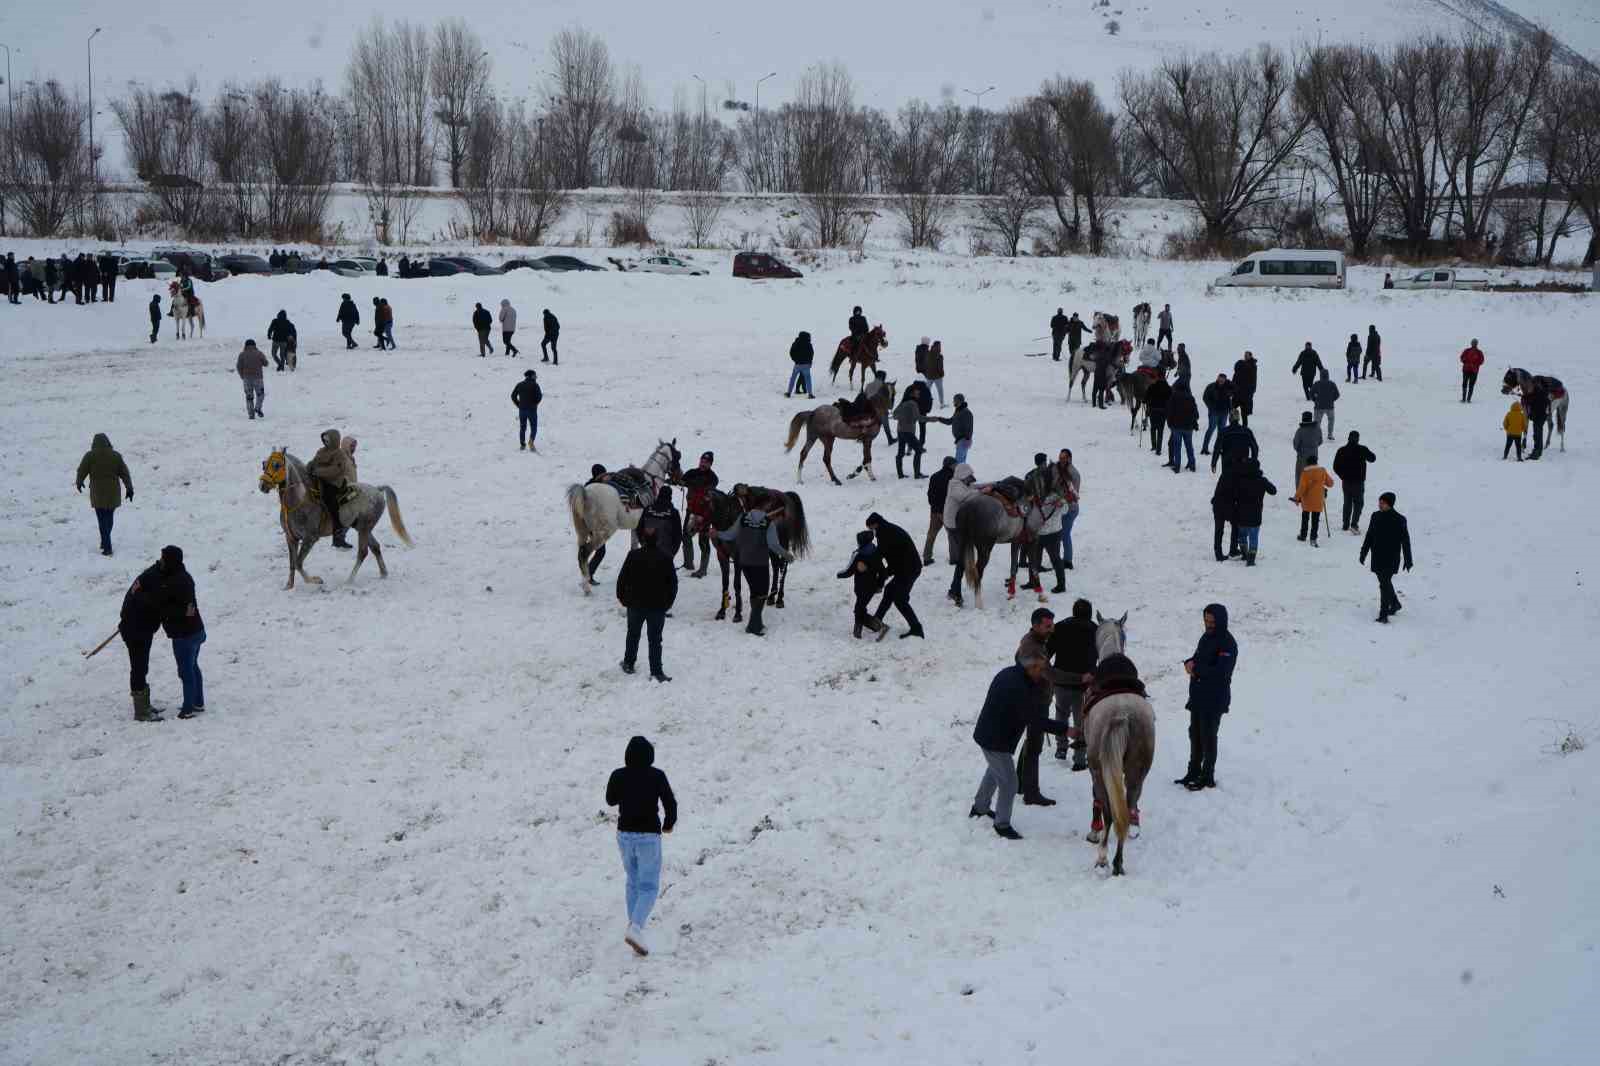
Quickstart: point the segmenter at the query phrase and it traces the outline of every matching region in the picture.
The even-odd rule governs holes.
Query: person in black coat
[[[558,342],[560,330],[560,323],[554,314],[548,309],[544,309],[542,313],[543,335],[541,342],[542,361],[547,361],[559,366]]]
[[[1233,519],[1235,534],[1247,566],[1255,566],[1259,544],[1259,535],[1264,513],[1264,499],[1266,495],[1277,495],[1277,488],[1264,476],[1258,459],[1248,458],[1236,465],[1237,477],[1233,489],[1235,508]]]
[[[1342,507],[1342,529],[1360,533],[1360,516],[1364,501],[1364,488],[1368,464],[1376,461],[1376,455],[1361,443],[1359,431],[1351,431],[1348,436],[1348,443],[1336,451],[1332,470],[1340,478],[1343,496]]]
[[[1397,498],[1393,492],[1386,492],[1379,497],[1379,509],[1370,516],[1367,532],[1360,551],[1359,561],[1365,563],[1370,552],[1372,572],[1377,576],[1380,588],[1380,612],[1376,621],[1387,624],[1389,616],[1400,611],[1402,607],[1393,586],[1393,577],[1402,568],[1408,572],[1412,569],[1413,561],[1407,521],[1394,507]]]
[[[626,747],[624,767],[614,770],[607,783],[606,800],[608,806],[618,806],[617,838],[626,876],[626,901],[628,925],[625,941],[639,956],[648,955],[649,949],[643,931],[659,894],[661,861],[661,836],[672,832],[677,820],[678,807],[667,776],[653,765],[654,749],[644,736],[633,736]]]
[[[1192,791],[1216,787],[1214,772],[1217,755],[1217,739],[1221,718],[1229,709],[1231,701],[1231,678],[1236,666],[1238,650],[1236,641],[1228,630],[1228,613],[1225,606],[1213,602],[1204,608],[1203,616],[1205,628],[1194,653],[1183,665],[1189,678],[1189,696],[1186,706],[1191,714],[1189,733],[1190,753],[1187,773],[1175,781]]]
[[[1173,389],[1167,408],[1167,418],[1169,462],[1164,465],[1178,474],[1182,468],[1180,462],[1183,451],[1187,452],[1187,469],[1192,472],[1196,470],[1192,436],[1198,427],[1198,407],[1192,393],[1186,384],[1180,381]]]
[[[648,652],[652,679],[663,683],[672,679],[664,674],[662,663],[662,639],[666,616],[675,599],[677,583],[674,560],[657,549],[654,529],[639,529],[639,546],[629,552],[619,573],[616,586],[618,601],[627,611],[627,626],[624,656],[620,665],[625,674],[634,674],[641,629],[648,629]]]
[[[471,317],[473,327],[477,334],[479,353],[480,357],[485,357],[486,352],[492,354],[494,351],[489,334],[493,324],[493,318],[490,312],[483,307],[481,303],[475,303],[475,309]]]
[[[1147,387],[1145,403],[1148,418],[1152,452],[1159,455],[1161,453],[1167,419],[1167,408],[1172,396],[1172,388],[1163,378],[1159,378]]]
[[[1291,368],[1292,373],[1298,372],[1301,377],[1305,400],[1312,401],[1312,389],[1318,374],[1324,368],[1320,357],[1308,339]]]
[[[536,371],[526,370],[522,379],[511,392],[511,400],[518,409],[519,419],[519,450],[531,449],[538,452],[535,444],[538,428],[538,408],[542,400],[542,391],[537,382]]]
[[[1382,381],[1381,366],[1381,339],[1374,325],[1369,325],[1369,331],[1366,339],[1361,378],[1367,378],[1369,371],[1373,378],[1380,382]]]
[[[903,528],[887,521],[875,511],[866,519],[866,527],[873,532],[890,578],[875,614],[876,620],[881,624],[891,606],[899,611],[909,626],[909,630],[901,635],[901,639],[926,636],[908,598],[922,570],[921,557],[913,540]],[[880,641],[885,633],[880,631],[879,636]]]
[[[1248,460],[1259,459],[1259,445],[1252,431],[1242,423],[1242,415],[1237,412],[1229,415],[1229,424],[1219,433],[1211,460],[1211,469],[1214,474],[1220,464],[1224,470]]]
[[[136,721],[147,722],[161,721],[162,708],[152,706],[147,678],[150,653],[155,634],[160,631],[163,617],[167,572],[162,561],[158,561],[139,575],[126,592],[122,603],[118,631],[127,649],[130,666],[130,689]]]
[[[982,751],[986,762],[986,770],[974,798],[968,817],[993,817],[995,833],[1006,839],[1021,840],[1021,836],[1011,826],[1012,811],[1019,786],[1014,758],[1018,743],[1030,726],[1057,736],[1066,734],[1068,725],[1048,718],[1049,692],[1049,668],[1043,659],[1033,659],[1026,666],[1012,665],[1000,670],[992,680],[972,736]],[[998,789],[998,799],[993,809],[989,807]]]
[[[101,257],[99,265],[103,299],[107,302],[114,302],[115,290],[118,272],[118,265],[116,256],[108,254]]]
[[[1090,326],[1080,318],[1076,311],[1066,323],[1066,328],[1069,356],[1076,357],[1081,346],[1083,334],[1089,330]]]
[[[340,325],[347,349],[355,349],[357,345],[352,336],[353,330],[360,321],[360,313],[349,293],[344,293],[341,298],[341,302],[336,315],[336,320]]]
[[[1550,417],[1551,400],[1548,390],[1541,385],[1537,385],[1523,400],[1525,414],[1534,434],[1533,448],[1528,458],[1532,460],[1540,460],[1544,449],[1546,426]]]
[[[1202,444],[1201,454],[1210,454],[1213,437],[1225,427],[1235,404],[1233,386],[1224,373],[1219,373],[1215,381],[1207,385],[1202,394],[1202,400],[1206,408],[1208,419],[1207,429]]]
[[[55,298],[59,277],[56,261],[47,257],[44,261],[45,282],[47,302],[51,304],[55,303]]]
[[[863,530],[857,534],[857,546],[845,568],[835,576],[840,579],[853,579],[855,595],[853,637],[860,639],[864,627],[880,634],[886,630],[886,626],[868,613],[868,604],[883,586],[888,576],[882,560],[882,553],[874,542],[872,531]]]
[[[860,306],[855,306],[848,322],[848,332],[853,342],[859,343],[860,339],[870,332],[868,321],[864,315]]]
[[[1050,320],[1050,333],[1052,341],[1052,361],[1060,361],[1062,344],[1066,337],[1068,320],[1063,308],[1058,307],[1057,311]]]
[[[156,343],[162,318],[162,314],[159,294],[152,294],[148,309],[151,325],[150,343]]]
[[[785,394],[786,398],[792,396],[798,383],[802,387],[802,395],[814,398],[814,392],[811,376],[811,367],[814,360],[814,350],[809,332],[800,330],[792,344],[789,353],[793,366]]]
[[[641,532],[648,529],[654,531],[654,541],[658,550],[674,563],[674,581],[676,581],[675,559],[682,543],[682,522],[680,513],[673,503],[672,489],[666,485],[662,485],[653,504],[642,513],[637,529]]]
[[[297,329],[288,318],[286,310],[280,310],[277,315],[269,324],[266,334],[271,346],[271,353],[278,372],[283,372],[288,364],[289,355],[297,344]]]
[[[1221,562],[1240,555],[1240,526],[1237,519],[1238,509],[1237,486],[1242,471],[1235,465],[1229,464],[1218,478],[1211,500],[1214,522],[1214,554],[1216,561]],[[1222,550],[1222,537],[1225,524],[1232,524],[1229,551],[1225,557]]]
[[[181,548],[170,545],[162,549],[161,560],[164,577],[160,602],[163,630],[172,643],[177,670],[183,688],[183,704],[177,717],[187,719],[205,712],[203,678],[198,662],[199,652],[207,637],[203,620],[198,610],[195,584],[191,575],[185,568]]]
[[[1080,597],[1073,605],[1072,616],[1053,627],[1046,646],[1056,673],[1053,679],[1056,722],[1071,728],[1065,735],[1070,739],[1074,771],[1087,770],[1085,741],[1083,735],[1082,707],[1085,692],[1098,659],[1092,603]],[[1069,745],[1057,742],[1056,759],[1067,759]]]
[[[947,456],[942,460],[940,470],[930,477],[927,492],[927,498],[930,508],[930,519],[923,549],[922,562],[924,566],[933,565],[934,559],[932,554],[934,545],[939,533],[943,528],[943,513],[949,486],[957,464],[953,456]]]

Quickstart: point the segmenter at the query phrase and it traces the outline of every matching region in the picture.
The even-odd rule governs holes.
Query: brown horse
[[[846,382],[853,384],[857,367],[861,369],[861,380],[863,387],[870,379],[878,361],[880,351],[888,346],[888,339],[884,327],[880,323],[858,341],[853,337],[846,337],[840,341],[830,365],[830,380],[836,382],[837,372],[847,359],[851,365]]]
[[[871,464],[872,443],[894,403],[895,382],[886,382],[887,387],[879,391],[868,403],[870,413],[848,420],[838,405],[828,404],[795,414],[791,420],[784,451],[792,451],[803,428],[808,436],[797,463],[797,480],[803,484],[803,463],[819,438],[823,445],[823,461],[830,479],[837,485],[843,485],[830,464],[835,439],[859,440],[863,448],[862,465],[870,480],[875,480]]]
[[[761,509],[778,528],[779,541],[799,559],[810,553],[810,537],[803,502],[797,493],[746,485],[743,502],[733,494],[714,489],[710,491],[711,524],[715,533],[725,533],[733,528],[746,509]],[[712,539],[722,578],[722,598],[715,620],[725,620],[730,603],[729,590],[731,575],[735,610],[733,621],[743,621],[742,572],[733,563],[733,542],[714,535]],[[775,555],[769,560],[772,568],[770,606],[780,609],[784,607],[783,599],[788,564]]]

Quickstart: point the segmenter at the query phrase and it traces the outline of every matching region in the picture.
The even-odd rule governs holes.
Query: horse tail
[[[405,526],[399,504],[398,497],[392,488],[386,485],[381,487],[384,496],[392,527],[396,534],[406,546],[413,548],[414,544]]]
[[[786,453],[792,450],[798,439],[800,433],[810,416],[810,412],[803,411],[794,415],[790,422],[788,435],[784,449]]]
[[[797,558],[805,558],[809,553],[811,545],[804,506],[798,494],[791,491],[783,493],[786,503],[786,521],[790,549]]]
[[[1130,817],[1124,777],[1124,761],[1128,740],[1129,725],[1127,712],[1103,706],[1100,713],[1109,713],[1113,716],[1108,724],[1100,746],[1100,762],[1101,774],[1119,843],[1127,838],[1130,824]]]
[[[585,517],[587,499],[584,486],[574,483],[569,486],[565,493],[567,502],[577,537],[580,545],[587,544],[591,537]]]
[[[837,372],[841,367],[848,357],[843,342],[841,342],[832,359],[830,365],[830,376],[836,377]]]

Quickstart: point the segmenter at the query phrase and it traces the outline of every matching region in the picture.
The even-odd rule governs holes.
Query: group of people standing
[[[503,349],[508,357],[518,357],[520,353],[513,340],[518,324],[518,313],[508,299],[501,299],[498,314],[494,315],[480,303],[476,303],[471,322],[477,337],[479,357],[495,353],[490,333],[497,320],[500,328]],[[543,337],[541,341],[542,362],[559,364],[558,344],[560,329],[560,322],[548,308],[542,311]]]
[[[119,259],[109,253],[98,256],[82,253],[73,257],[63,254],[58,260],[49,257],[37,262],[31,255],[21,264],[17,263],[14,253],[7,253],[0,261],[0,288],[10,304],[19,304],[22,296],[32,294],[37,300],[54,304],[58,293],[63,304],[70,293],[77,304],[114,301],[119,271]]]

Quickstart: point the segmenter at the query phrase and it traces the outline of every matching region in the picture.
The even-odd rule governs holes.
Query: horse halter
[[[286,484],[287,476],[287,464],[283,451],[274,451],[262,465],[262,473],[259,480],[261,491],[265,492],[275,488],[281,488]]]

